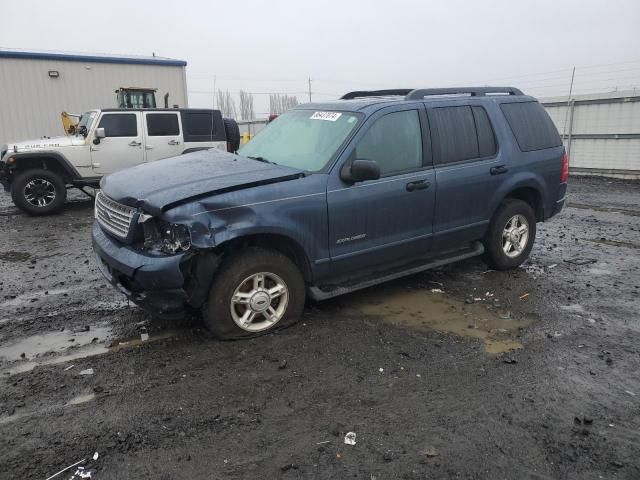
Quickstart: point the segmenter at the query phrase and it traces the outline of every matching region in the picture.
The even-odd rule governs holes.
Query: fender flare
[[[82,178],[77,170],[65,156],[57,152],[26,152],[11,154],[11,157],[17,159],[13,167],[9,167],[12,171],[21,171],[20,166],[20,158],[29,159],[42,159],[42,168],[45,169],[50,170],[46,165],[46,159],[51,159],[58,164],[68,176],[70,181]]]

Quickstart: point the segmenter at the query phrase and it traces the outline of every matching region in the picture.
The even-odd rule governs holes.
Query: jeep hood
[[[85,145],[85,139],[81,137],[60,136],[58,137],[35,139],[17,142],[7,142],[8,150],[13,153],[17,147],[17,153],[55,150],[76,145]]]
[[[126,205],[139,207],[151,214],[158,215],[162,212],[196,199],[221,193],[298,178],[304,174],[302,170],[262,162],[214,149],[210,149],[144,164],[116,172],[103,178],[101,182],[101,189],[109,198]]]

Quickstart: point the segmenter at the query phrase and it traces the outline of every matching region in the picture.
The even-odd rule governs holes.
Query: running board
[[[309,287],[309,296],[312,300],[317,301],[324,300],[363,289],[402,277],[414,274],[451,263],[477,256],[484,253],[484,245],[480,242],[474,242],[470,248],[454,252],[449,256],[443,256],[437,257],[428,263],[400,271],[374,278],[369,279],[362,282],[346,286],[338,286],[330,290],[324,290],[317,286],[313,286]]]

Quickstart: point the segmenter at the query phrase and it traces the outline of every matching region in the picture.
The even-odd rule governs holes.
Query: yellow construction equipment
[[[71,114],[67,112],[61,112],[61,116],[63,127],[65,134],[70,135],[74,135],[76,131],[77,124],[79,123],[80,118],[80,114]]]

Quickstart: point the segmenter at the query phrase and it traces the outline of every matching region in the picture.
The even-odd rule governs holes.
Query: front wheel
[[[279,252],[255,247],[252,247],[231,255],[224,261],[216,275],[207,300],[203,309],[203,319],[208,328],[220,339],[237,339],[257,336],[295,323],[301,316],[305,299],[305,284],[299,269],[289,258]]]
[[[18,174],[11,184],[11,193],[14,204],[22,210],[32,215],[45,215],[53,213],[61,209],[66,200],[66,187],[62,178],[52,171],[40,169],[36,170],[28,170]]]
[[[484,241],[485,247],[485,261],[491,267],[498,270],[504,270],[517,268],[528,258],[534,243],[536,231],[536,219],[532,207],[522,200],[514,199],[507,199],[497,209],[492,219]]]

